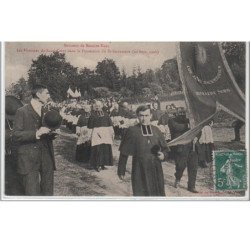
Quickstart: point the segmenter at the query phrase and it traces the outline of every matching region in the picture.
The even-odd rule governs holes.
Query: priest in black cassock
[[[93,105],[93,111],[88,121],[88,129],[92,129],[91,138],[91,145],[90,166],[97,170],[98,172],[105,168],[105,166],[113,166],[113,161],[112,146],[114,138],[114,134],[113,125],[111,119],[108,114],[103,111],[103,105],[101,101],[96,101]]]
[[[132,187],[134,196],[165,196],[164,179],[161,162],[166,159],[169,150],[163,135],[157,127],[153,126],[150,122],[152,115],[149,107],[144,105],[137,108],[136,112],[139,122],[139,124],[128,128],[120,146],[120,156],[118,166],[118,175],[120,179],[123,179],[125,175],[128,156],[133,156],[132,163]]]

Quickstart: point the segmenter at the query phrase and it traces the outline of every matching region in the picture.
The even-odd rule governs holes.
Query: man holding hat
[[[39,84],[33,85],[32,96],[30,103],[18,109],[15,116],[14,124],[13,139],[17,144],[17,170],[20,175],[20,179],[22,184],[24,195],[34,196],[41,195],[49,196],[53,194],[54,172],[55,168],[55,163],[52,140],[55,138],[51,133],[51,129],[45,125],[43,125],[44,108],[44,104],[46,104],[50,98],[50,96],[46,86]]]

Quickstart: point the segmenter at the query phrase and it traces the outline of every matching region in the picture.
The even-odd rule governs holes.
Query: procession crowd
[[[114,139],[120,140],[122,146],[128,136],[128,132],[133,126],[140,125],[142,129],[144,127],[140,120],[136,111],[136,106],[130,105],[126,102],[118,102],[113,98],[105,98],[88,101],[79,101],[72,99],[60,104],[60,113],[63,119],[63,123],[72,133],[76,133],[77,137],[76,156],[75,154],[76,161],[87,163],[98,172],[113,164],[112,145]],[[186,167],[187,167],[189,177],[188,190],[196,193],[195,184],[198,166],[203,167],[208,167],[212,161],[213,139],[212,130],[213,120],[210,123],[206,125],[193,143],[186,145],[178,145],[167,149],[168,160],[174,160],[176,165],[175,183],[175,187],[178,188],[181,178]],[[150,102],[143,105],[145,109],[150,110],[150,125],[149,130],[152,130],[151,126],[156,127],[160,132],[166,143],[178,137],[190,129],[189,120],[186,116],[186,112],[184,107],[176,107],[174,103],[166,105],[165,110],[160,110],[160,103],[158,99],[154,97]],[[146,126],[146,130],[141,132],[145,136],[153,136],[152,131],[148,131]],[[118,173],[119,177],[126,174],[121,170],[118,165]],[[129,142],[129,147],[132,147],[133,142]],[[133,155],[132,151],[129,155]]]
[[[185,168],[188,172],[188,180],[187,189],[191,192],[197,193],[195,185],[198,166],[203,167],[208,167],[212,160],[213,141],[212,128],[213,121],[210,121],[193,141],[187,144],[168,147],[167,143],[188,131],[190,126],[184,107],[176,107],[173,103],[166,105],[162,111],[157,96],[148,103],[140,105],[131,105],[126,102],[117,100],[113,98],[102,98],[90,100],[81,100],[77,98],[68,99],[60,103],[49,102],[49,94],[47,88],[41,84],[34,88],[32,101],[17,110],[13,124],[12,141],[16,148],[17,166],[17,171],[24,195],[53,195],[54,171],[56,167],[52,142],[57,136],[57,131],[64,126],[73,133],[77,134],[77,141],[75,157],[76,161],[85,163],[98,172],[105,170],[107,166],[113,166],[113,154],[112,149],[114,140],[120,140],[120,153],[117,171],[118,176],[122,181],[126,173],[127,158],[133,156],[131,181],[134,196],[165,196],[163,172],[161,162],[171,160],[175,162],[176,169],[175,176],[175,187],[178,188]],[[61,118],[59,126],[49,126],[48,117],[51,117],[45,112],[45,108],[49,110],[57,110]],[[52,124],[56,117],[55,113],[51,113]]]

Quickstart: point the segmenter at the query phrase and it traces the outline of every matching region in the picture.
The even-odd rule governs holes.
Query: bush
[[[108,88],[104,87],[95,87],[97,88],[93,88],[93,90],[95,97],[99,98],[103,98],[110,97],[112,94],[110,90]]]
[[[163,89],[162,88],[159,84],[155,83],[151,82],[153,83],[149,83],[149,87],[152,93],[157,94],[158,94],[158,95],[163,93]]]
[[[125,87],[123,87],[122,89],[121,87],[120,94],[124,97],[131,97],[133,94],[133,92]]]
[[[151,96],[152,93],[151,92],[150,88],[144,88],[142,90],[142,94],[145,96],[149,96],[147,97]]]

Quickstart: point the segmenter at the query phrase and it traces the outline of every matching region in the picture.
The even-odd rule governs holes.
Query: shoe
[[[102,171],[103,170],[107,170],[108,169],[104,166],[101,166]]]
[[[194,188],[188,188],[187,190],[193,193],[200,193]]]
[[[180,181],[179,180],[175,180],[174,187],[177,188],[179,187]]]
[[[239,139],[235,139],[231,140],[231,142],[239,142],[241,140]]]

